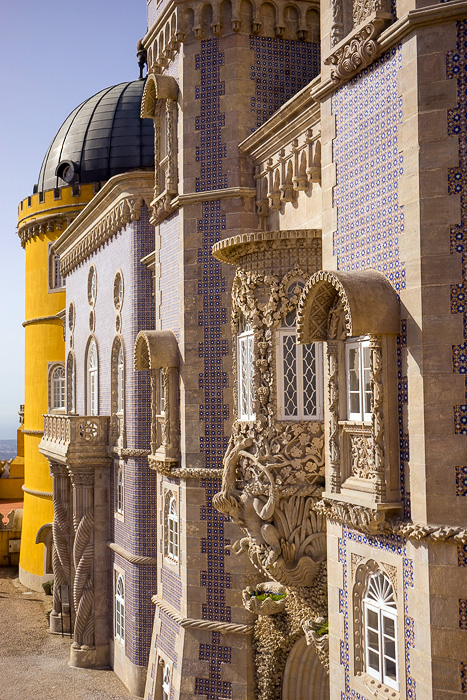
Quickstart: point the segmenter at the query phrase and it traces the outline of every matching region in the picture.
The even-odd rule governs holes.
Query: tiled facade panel
[[[373,269],[383,272],[398,292],[405,288],[405,265],[399,254],[399,238],[404,229],[404,215],[398,201],[398,181],[402,171],[402,156],[399,152],[397,139],[398,129],[402,116],[402,98],[398,95],[397,76],[402,63],[401,47],[394,47],[368,68],[363,71],[332,96],[332,111],[336,118],[336,137],[333,143],[333,159],[336,165],[336,185],[334,189],[334,205],[337,209],[337,230],[334,237],[334,250],[340,270],[352,270]]]
[[[149,30],[157,19],[162,14],[169,2],[169,0],[149,0],[147,7],[147,26]]]
[[[150,387],[147,373],[133,371],[133,349],[136,336],[140,330],[154,328],[154,310],[151,273],[139,260],[154,249],[154,232],[149,223],[147,209],[143,206],[140,220],[128,224],[114,236],[106,247],[97,251],[82,265],[73,271],[67,279],[67,302],[73,301],[75,305],[74,351],[76,356],[76,392],[78,413],[85,414],[85,368],[87,343],[90,336],[89,321],[90,308],[87,296],[88,273],[92,263],[97,269],[97,294],[95,306],[95,335],[99,356],[99,414],[111,415],[111,354],[113,341],[117,335],[116,326],[117,312],[114,305],[113,289],[115,273],[119,268],[123,276],[124,294],[121,316],[121,335],[124,346],[125,368],[125,420],[127,448],[149,449],[150,417]],[[135,555],[156,556],[156,474],[149,469],[145,456],[124,459],[124,520],[115,520],[114,463],[110,466],[111,471],[110,522],[110,536],[113,541]],[[133,664],[143,665],[147,664],[153,609],[150,597],[156,592],[157,580],[155,567],[134,565],[114,554],[112,558],[125,572],[125,591],[126,653]],[[112,591],[114,574],[112,565],[110,585]],[[67,329],[67,347],[70,348],[70,333]]]
[[[163,565],[161,568],[161,572],[162,594],[163,598],[169,602],[180,612],[182,604],[182,583],[179,575]]]
[[[151,640],[151,631],[154,614],[154,607],[150,598],[156,590],[157,578],[156,566],[141,566],[132,564],[117,554],[112,552],[110,569],[112,580],[110,589],[114,597],[114,581],[115,575],[114,564],[124,571],[125,597],[125,654],[134,665],[147,666]],[[112,614],[112,635],[114,635],[115,614]],[[113,596],[113,610],[115,605]]]
[[[162,71],[164,75],[169,75],[175,78],[178,83],[179,79],[179,75],[180,55],[177,53],[166,68]]]
[[[407,700],[416,700],[416,689],[415,680],[411,674],[411,651],[415,643],[414,620],[409,616],[408,603],[409,589],[414,588],[413,561],[407,558],[406,541],[403,537],[396,535],[373,537],[343,525],[342,532],[342,538],[339,538],[338,560],[343,566],[344,588],[341,598],[341,605],[344,616],[344,638],[340,642],[340,663],[345,669],[345,690],[341,693],[342,700],[367,700],[351,686],[350,645],[356,642],[350,636],[350,617],[352,613],[352,596],[349,561],[353,542],[368,546],[368,556],[378,561],[385,551],[403,557],[403,589],[404,601],[398,601],[397,610],[399,620],[403,619],[406,676],[406,694]]]
[[[319,44],[251,35],[250,40],[250,48],[254,53],[254,63],[250,68],[250,78],[255,84],[254,94],[251,98],[251,111],[256,114],[256,122],[253,131],[260,126],[289,99],[320,73],[320,48]]]
[[[177,211],[162,222],[159,227],[160,247],[159,255],[160,263],[160,272],[159,285],[160,299],[159,316],[162,330],[172,330],[178,338],[180,329],[180,291],[179,287],[180,277],[180,252],[179,215]]]
[[[457,43],[456,50],[447,52],[447,78],[456,80],[457,86],[457,107],[448,111],[448,134],[459,137],[459,166],[448,170],[448,193],[460,196],[461,212],[461,223],[451,227],[451,254],[461,254],[463,282],[451,286],[451,314],[463,314],[463,324],[464,328],[463,339],[460,344],[453,346],[453,373],[465,375],[466,389],[465,404],[454,406],[454,429],[456,434],[467,435],[467,309],[465,296],[467,289],[467,98],[467,21],[457,22]],[[456,495],[466,495],[466,466],[456,467]]]
[[[223,173],[222,160],[226,158],[227,154],[226,144],[221,140],[221,129],[225,124],[225,114],[220,112],[220,97],[225,94],[225,84],[220,79],[220,70],[224,63],[224,54],[219,51],[219,39],[211,39],[201,42],[201,52],[195,56],[195,69],[200,72],[200,81],[195,90],[195,99],[199,100],[200,114],[195,120],[195,130],[200,132],[200,145],[196,147],[196,162],[200,162],[200,176],[196,178],[196,192],[227,188],[227,175]]]
[[[199,657],[200,661],[205,661],[209,662],[209,678],[196,678],[195,693],[205,696],[207,700],[217,700],[220,698],[232,698],[231,682],[221,680],[221,664],[226,663],[231,663],[231,648],[221,645],[221,636],[220,632],[213,632],[211,644],[200,644],[200,650]]]

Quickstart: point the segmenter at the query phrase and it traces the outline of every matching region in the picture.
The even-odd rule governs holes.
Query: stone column
[[[96,666],[94,638],[94,593],[93,576],[94,542],[94,470],[89,467],[70,467],[71,479],[73,490],[73,523],[75,536],[73,548],[73,562],[75,570],[73,584],[73,606],[75,618],[74,629],[74,641],[71,648],[70,657],[70,666],[87,667]]]
[[[70,619],[68,615],[62,618],[62,603],[60,587],[66,585],[71,586],[71,561],[72,535],[70,525],[70,480],[66,466],[55,463],[49,461],[50,472],[53,478],[53,497],[54,515],[52,528],[54,545],[53,550],[53,570],[54,574],[53,609],[50,618],[50,631],[54,633],[70,632]]]

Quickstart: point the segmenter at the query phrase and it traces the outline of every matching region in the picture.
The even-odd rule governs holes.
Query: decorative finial
[[[144,67],[147,63],[147,52],[143,45],[142,39],[137,42],[137,53],[138,63],[140,71],[139,79],[143,79],[143,75]]]

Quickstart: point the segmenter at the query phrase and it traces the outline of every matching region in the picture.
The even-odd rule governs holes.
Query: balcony
[[[78,464],[84,462],[90,463],[104,459],[108,461],[107,449],[109,438],[109,416],[48,415],[44,415],[44,433],[39,446],[39,450],[49,461],[61,464]]]

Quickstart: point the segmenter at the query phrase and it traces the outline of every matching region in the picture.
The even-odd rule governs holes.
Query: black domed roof
[[[101,91],[78,106],[63,123],[49,148],[42,165],[37,188],[39,192],[66,186],[72,183],[90,183],[104,181],[115,175],[134,169],[154,167],[154,132],[152,119],[141,119],[140,114],[144,80],[137,80],[120,84]]]

